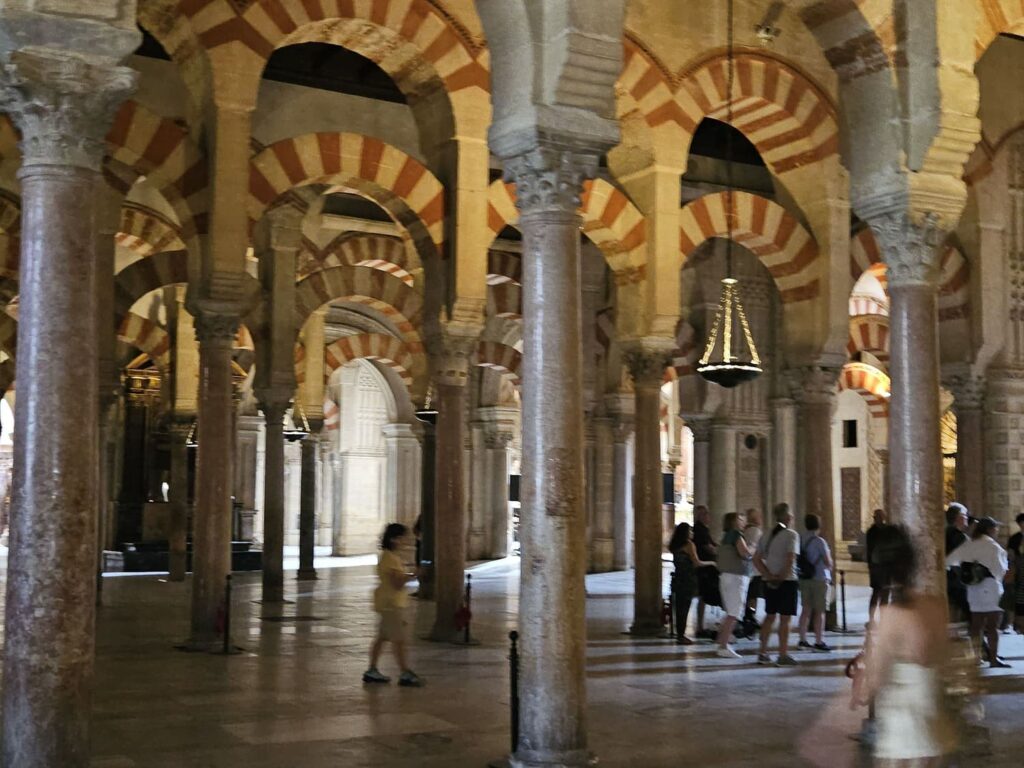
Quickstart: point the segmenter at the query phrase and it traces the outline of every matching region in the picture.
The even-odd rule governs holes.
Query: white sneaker
[[[727,646],[727,647],[718,649],[717,654],[718,658],[723,658],[738,659],[743,657],[731,647]]]

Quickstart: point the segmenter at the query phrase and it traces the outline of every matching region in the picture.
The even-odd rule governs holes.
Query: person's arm
[[[822,543],[821,543],[823,555],[822,561],[827,569],[831,572],[834,566],[830,551],[827,543],[822,538]]]
[[[791,552],[786,555],[785,566],[782,573],[775,575],[777,580],[784,581],[788,580],[793,570],[797,555],[797,552]]]
[[[751,558],[753,555],[745,540],[741,534],[736,541],[736,548],[741,558],[745,560]]]
[[[699,559],[695,544],[690,540],[683,548],[683,550],[690,558],[694,563],[696,567],[702,567],[715,565],[714,561],[703,561]]]
[[[947,568],[954,567],[961,565],[963,561],[963,550],[968,544],[962,544],[957,547],[946,557],[945,564]]]

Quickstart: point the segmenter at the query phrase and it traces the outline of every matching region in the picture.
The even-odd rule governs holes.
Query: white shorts
[[[995,578],[987,578],[979,584],[967,585],[968,604],[972,613],[993,613],[1003,611],[999,605],[1003,590],[1001,585]]]
[[[744,615],[749,581],[749,577],[745,575],[722,573],[720,577],[720,589],[722,600],[722,605],[728,616],[740,618]]]

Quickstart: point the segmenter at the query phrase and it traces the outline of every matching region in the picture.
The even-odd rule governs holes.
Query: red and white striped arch
[[[602,178],[584,181],[580,211],[583,221],[583,230],[590,240],[601,250],[613,272],[641,268],[645,262],[646,231],[644,217],[624,193]],[[506,226],[515,226],[519,217],[516,207],[515,185],[498,180],[491,184],[488,195],[488,224],[493,241]]]
[[[481,367],[492,369],[511,376],[515,384],[519,384],[522,359],[521,353],[513,347],[494,341],[479,341],[476,353],[476,364]]]
[[[520,284],[509,281],[487,286],[488,312],[490,316],[517,320],[522,318],[522,300]]]
[[[440,255],[443,239],[444,201],[443,187],[423,164],[400,150],[372,137],[351,133],[316,133],[282,140],[263,149],[251,160],[248,207],[249,220],[254,224],[272,203],[292,188],[317,183],[333,183],[348,187],[373,200],[387,210],[405,228],[419,247],[431,245]]]
[[[489,285],[495,285],[506,282],[521,284],[522,276],[522,260],[520,254],[502,250],[490,249],[488,253],[487,281]]]
[[[860,352],[868,352],[882,362],[887,362],[890,355],[889,322],[887,316],[876,314],[868,314],[850,317],[850,336],[847,347],[848,354],[852,356]]]
[[[184,9],[201,43],[209,50],[234,43],[243,45],[265,60],[279,47],[306,42],[329,42],[357,52],[380,66],[411,99],[430,91],[432,81],[440,81],[449,93],[471,88],[489,92],[489,75],[483,43],[473,39],[459,23],[436,4],[425,0],[263,0],[234,4],[220,0],[195,0]]]
[[[838,156],[839,132],[836,108],[824,92],[798,71],[775,59],[756,53],[741,53],[735,57],[736,74],[732,102],[733,126],[744,134],[758,150],[765,162],[775,173],[780,174]],[[728,116],[729,98],[727,91],[728,59],[720,54],[695,66],[683,77],[677,92],[684,132],[691,138],[701,121],[707,116],[724,122]]]
[[[296,285],[295,296],[295,329],[301,329],[311,314],[325,304],[335,301],[349,301],[368,305],[381,312],[395,325],[410,354],[422,353],[422,342],[418,331],[422,310],[422,297],[398,278],[385,272],[364,266],[338,266],[318,271],[301,280]]]
[[[697,198],[681,210],[680,248],[684,258],[688,258],[702,243],[711,238],[728,236],[729,198],[733,199],[732,232],[734,240],[758,256],[774,279],[784,304],[814,299],[820,294],[820,283],[817,274],[820,256],[818,245],[809,231],[782,207],[766,198],[746,192],[716,193]]]
[[[1024,2],[1020,0],[976,0],[979,7],[977,14],[977,25],[975,31],[975,50],[976,58],[980,58],[999,34],[1006,33],[1017,35],[1024,34]]]
[[[186,247],[179,234],[179,227],[174,223],[150,208],[135,203],[127,202],[121,208],[121,221],[115,237],[117,244],[130,250],[142,257],[147,257],[157,252],[182,250]]]
[[[888,417],[888,404],[890,392],[890,381],[888,376],[877,368],[868,364],[855,362],[845,364],[838,381],[839,390],[854,390],[864,397],[873,416],[884,418]]]
[[[147,354],[159,370],[166,370],[170,360],[171,344],[171,337],[163,327],[157,323],[136,313],[130,312],[125,315],[117,331],[117,339]]]
[[[426,363],[422,353],[415,355],[408,351],[405,344],[398,338],[386,334],[374,333],[364,333],[339,338],[325,347],[325,378],[329,378],[334,371],[350,362],[359,359],[374,360],[394,370],[408,389],[412,392],[415,377],[424,375],[426,368]],[[299,376],[298,368],[295,375]]]
[[[184,251],[164,251],[134,262],[120,271],[115,278],[115,316],[120,319],[124,317],[138,300],[153,290],[170,285],[187,283],[189,279],[188,254]]]

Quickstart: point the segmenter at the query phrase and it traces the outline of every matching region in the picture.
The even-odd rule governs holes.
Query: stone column
[[[448,641],[456,638],[455,615],[461,604],[464,591],[464,573],[466,556],[464,471],[463,462],[466,397],[465,378],[460,379],[457,374],[459,367],[446,364],[445,369],[453,369],[456,374],[435,378],[436,386],[438,417],[436,428],[436,476],[434,522],[434,597],[436,604],[435,619],[430,638],[436,641]]]
[[[728,423],[715,421],[711,423],[710,452],[710,483],[708,495],[709,501],[708,505],[712,521],[711,528],[713,536],[717,537],[720,532],[723,519],[725,514],[736,511],[736,500],[738,475],[737,468],[737,428]]]
[[[948,384],[954,396],[953,406],[957,425],[957,446],[955,480],[957,500],[964,504],[976,518],[986,515],[985,509],[984,396],[985,380],[966,373],[952,376]]]
[[[420,444],[411,425],[402,423],[384,425],[384,432],[387,460],[387,481],[385,507],[385,515],[389,521],[396,520],[411,528],[420,514],[421,492],[421,470]]]
[[[187,441],[191,428],[191,421],[176,421],[170,427],[170,514],[168,538],[169,552],[169,580],[174,581],[184,581],[187,569],[188,505],[188,454]]]
[[[301,581],[316,580],[317,575],[314,565],[316,526],[315,516],[317,492],[317,473],[318,441],[316,437],[322,424],[310,421],[311,432],[301,443],[301,484],[299,534],[299,567],[296,579]]]
[[[196,493],[193,520],[193,567],[190,646],[198,649],[212,647],[218,642],[218,619],[223,604],[225,581],[231,565],[233,460],[235,426],[231,359],[239,322],[237,316],[202,312],[195,317],[195,328],[200,350],[200,377],[197,416],[198,449],[196,467]]]
[[[711,468],[711,420],[709,416],[701,415],[684,416],[685,423],[690,428],[693,435],[693,506],[710,506]]]
[[[943,595],[945,590],[943,558],[943,477],[940,438],[939,354],[937,310],[937,288],[940,271],[939,247],[941,236],[930,216],[922,225],[912,223],[904,212],[874,218],[869,221],[878,238],[888,270],[887,274],[890,299],[890,366],[891,387],[889,437],[892,520],[906,526],[913,539],[918,559],[915,586],[924,593]]]
[[[485,424],[481,421],[470,422],[468,436],[472,449],[468,456],[467,468],[470,479],[469,486],[470,494],[467,546],[467,557],[471,560],[481,560],[486,558],[490,539],[490,522],[488,515],[491,476],[487,470],[489,458],[485,430]]]
[[[134,87],[135,73],[116,64],[138,44],[133,13],[131,30],[27,11],[16,16],[7,7],[0,24],[5,60],[0,77],[0,101],[21,132],[22,165],[19,171],[22,199],[18,352],[16,364],[18,433],[15,443],[5,620],[2,764],[22,768],[84,768],[90,764],[89,722],[95,622],[99,420],[98,346],[99,312],[96,302],[96,225],[103,141],[116,107]],[[73,46],[91,27],[90,56],[33,44],[45,30]],[[15,40],[33,46],[11,52]]]
[[[591,538],[590,567],[593,572],[607,572],[613,570],[615,563],[614,498],[615,484],[615,421],[607,416],[598,416],[593,419],[595,434],[595,479],[594,524]]]
[[[284,601],[284,575],[283,554],[285,532],[284,449],[283,421],[289,403],[285,401],[264,401],[259,404],[265,417],[264,482],[262,575],[262,603],[279,603]]]
[[[834,554],[836,550],[836,531],[833,486],[832,451],[832,415],[835,407],[836,387],[839,368],[812,365],[788,371],[795,400],[797,404],[799,441],[803,448],[803,462],[798,477],[803,489],[801,514],[815,514],[821,517],[821,534]],[[802,519],[796,523],[802,529]]]
[[[772,444],[772,463],[773,497],[768,504],[787,503],[792,509],[796,509],[797,495],[797,449],[798,445],[797,434],[797,408],[795,400],[785,397],[778,397],[771,400],[773,425]]]
[[[633,418],[632,413],[620,413],[614,415],[613,483],[614,570],[626,570],[632,567],[633,562],[632,467],[633,469],[632,454]]]
[[[505,160],[506,177],[516,182],[523,246],[523,278],[522,285],[524,360],[522,383],[521,579],[519,628],[521,648],[520,683],[521,698],[519,747],[511,759],[516,768],[548,766],[582,766],[590,764],[586,733],[584,577],[586,564],[583,471],[580,246],[581,221],[578,211],[583,179],[597,174],[597,156],[545,148]]]
[[[634,490],[635,583],[634,596],[634,619],[630,631],[634,635],[649,636],[661,634],[662,576],[663,525],[662,514],[663,499],[660,430],[660,391],[665,369],[670,361],[668,352],[654,348],[635,347],[627,350],[625,361],[633,381],[635,401]]]
[[[485,431],[485,443],[487,450],[487,460],[486,469],[488,477],[487,486],[486,511],[489,537],[487,543],[486,556],[491,559],[505,558],[508,554],[510,537],[509,526],[509,448],[513,440],[514,412],[506,412],[507,418],[502,419],[496,414],[488,422]]]

